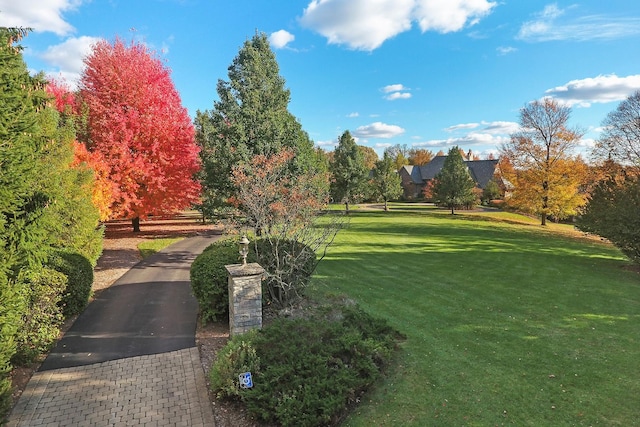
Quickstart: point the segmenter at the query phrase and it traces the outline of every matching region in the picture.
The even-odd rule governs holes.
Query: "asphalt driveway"
[[[189,276],[190,265],[198,254],[215,240],[218,236],[208,235],[185,239],[145,259],[130,270],[111,286],[103,291],[92,301],[50,353],[39,369],[41,371],[85,365],[137,356],[171,352],[195,346],[195,336],[198,308],[196,299],[191,292]]]

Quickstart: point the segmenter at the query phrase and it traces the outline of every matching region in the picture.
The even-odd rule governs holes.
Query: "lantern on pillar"
[[[244,234],[243,236],[239,242],[240,247],[240,251],[239,252],[241,256],[242,260],[242,266],[246,265],[246,260],[249,250],[249,245],[250,241]]]

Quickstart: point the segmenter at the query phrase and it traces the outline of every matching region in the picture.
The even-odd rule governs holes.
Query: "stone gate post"
[[[258,263],[250,263],[246,264],[234,264],[225,266],[229,274],[228,278],[229,298],[229,316],[230,336],[241,334],[253,329],[260,329],[262,326],[262,291],[261,282],[265,271]]]

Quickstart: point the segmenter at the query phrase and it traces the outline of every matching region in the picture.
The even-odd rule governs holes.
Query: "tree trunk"
[[[384,211],[387,212],[388,210],[388,202],[385,198],[384,203]]]
[[[345,201],[345,209],[347,216],[349,213],[349,202],[347,201]]]
[[[546,226],[547,213],[548,205],[548,181],[544,180],[542,185],[544,193],[542,200],[541,224],[541,226]]]
[[[138,217],[134,217],[132,220],[133,232],[140,232],[140,218]]]
[[[456,214],[454,212],[454,206],[451,206],[451,215],[452,215]]]

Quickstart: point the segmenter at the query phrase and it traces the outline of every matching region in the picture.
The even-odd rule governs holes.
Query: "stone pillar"
[[[262,326],[262,293],[261,282],[265,271],[258,263],[249,263],[245,265],[241,264],[227,265],[225,267],[229,274],[228,280],[229,296],[229,316],[230,336],[241,334],[253,329],[260,329]]]

